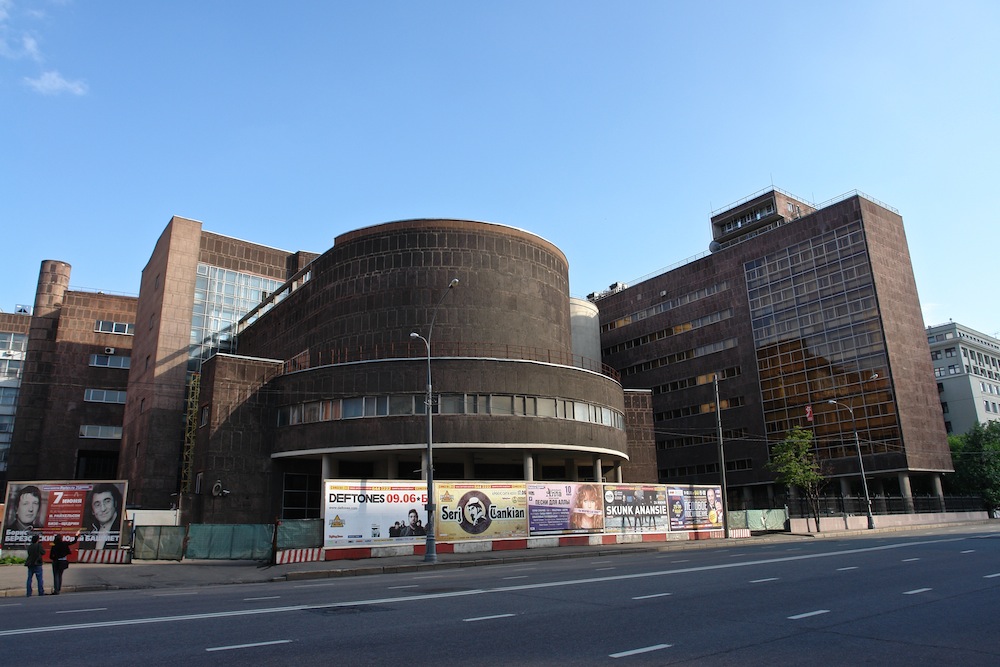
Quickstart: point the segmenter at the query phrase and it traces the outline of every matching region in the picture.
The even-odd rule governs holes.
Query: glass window
[[[389,397],[389,415],[408,415],[413,414],[413,410],[414,396],[410,395],[395,395]]]
[[[464,412],[465,398],[465,394],[442,394],[440,397],[440,403],[439,412],[443,414],[461,414]]]
[[[507,395],[491,395],[490,414],[497,415],[513,415],[513,396]]]
[[[346,419],[359,418],[364,416],[364,398],[361,397],[343,399],[343,418]]]

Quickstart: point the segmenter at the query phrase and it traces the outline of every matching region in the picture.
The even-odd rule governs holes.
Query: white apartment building
[[[943,324],[927,327],[926,331],[947,433],[957,435],[964,434],[976,424],[1000,419],[1000,340],[960,324],[950,322]]]

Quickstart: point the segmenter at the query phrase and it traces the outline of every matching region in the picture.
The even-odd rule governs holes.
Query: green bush
[[[0,558],[0,565],[24,565],[25,559],[20,557],[12,556],[5,556],[2,558]]]

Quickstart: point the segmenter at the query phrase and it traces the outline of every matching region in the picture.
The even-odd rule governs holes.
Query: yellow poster
[[[444,541],[527,538],[526,482],[467,482],[443,483],[437,482],[435,486],[437,509],[435,532],[438,540]]]

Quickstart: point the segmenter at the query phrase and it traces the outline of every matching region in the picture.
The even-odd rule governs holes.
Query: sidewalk
[[[623,544],[619,545],[554,547],[469,554],[441,553],[437,563],[425,563],[420,555],[354,560],[322,561],[271,566],[252,561],[191,560],[175,561],[135,561],[128,565],[75,563],[64,573],[62,594],[88,591],[175,588],[301,580],[415,571],[430,569],[469,567],[559,559],[670,551],[684,551],[786,541],[807,540],[811,537],[784,533],[741,539]],[[22,565],[0,565],[0,597],[24,597],[27,569]],[[44,573],[46,592],[50,592],[52,580],[51,567],[46,562]]]

